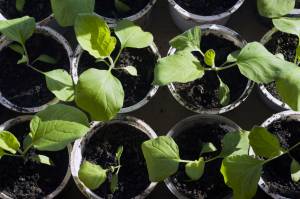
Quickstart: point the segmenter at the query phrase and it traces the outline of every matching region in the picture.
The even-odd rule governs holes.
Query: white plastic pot
[[[214,24],[225,25],[229,19],[231,15],[239,9],[244,2],[246,0],[237,0],[236,4],[233,7],[226,11],[217,15],[209,16],[203,16],[191,13],[188,11],[184,9],[178,4],[177,5],[176,0],[168,0],[169,2],[169,8],[171,16],[175,24],[183,31],[191,28],[195,26],[197,26],[205,24]]]
[[[196,113],[207,114],[220,114],[231,111],[245,101],[250,94],[254,86],[254,82],[248,80],[247,86],[241,96],[234,102],[224,107],[212,109],[196,108],[183,99],[177,92],[177,91],[173,83],[169,84],[168,87],[171,93],[176,100],[178,102],[184,107],[187,109]],[[214,34],[215,35],[233,42],[235,45],[241,48],[245,46],[247,43],[239,34],[232,30],[223,26],[219,25],[211,24],[206,24],[208,25],[204,25],[200,26],[202,31],[202,35]],[[167,55],[171,55],[175,53],[176,49],[171,47]]]
[[[15,125],[25,122],[26,122],[31,120],[33,116],[29,115],[24,115],[26,116],[20,116],[13,119],[9,120],[1,125],[0,126],[0,131],[1,131],[9,129]],[[45,199],[52,199],[59,195],[66,186],[71,176],[71,173],[70,168],[68,165],[68,169],[64,178],[60,185],[51,193],[48,195],[43,198]],[[0,193],[0,198],[3,199],[14,199],[1,192]],[[71,156],[72,147],[73,146],[69,145],[68,146],[69,160]]]
[[[52,38],[62,45],[67,53],[70,65],[70,74],[72,71],[71,69],[72,65],[72,60],[73,52],[67,40],[61,35],[51,28],[50,27],[42,26],[37,26],[36,29],[36,33],[39,33],[48,36]],[[0,103],[7,108],[13,111],[19,112],[22,113],[33,113],[38,112],[44,109],[49,105],[57,103],[59,100],[56,98],[45,104],[41,106],[37,107],[21,107],[11,102],[3,96],[1,90],[0,91]],[[0,42],[0,53],[6,47],[13,42],[9,40],[4,37],[1,37]],[[48,44],[44,44],[42,45],[46,45]]]
[[[116,119],[110,121],[106,123],[102,122],[96,122],[92,125],[91,129],[87,134],[86,136],[82,138],[75,141],[71,155],[71,162],[70,160],[71,171],[73,178],[77,186],[80,190],[87,198],[94,199],[103,199],[103,198],[94,193],[94,192],[85,186],[81,181],[78,176],[78,171],[79,173],[80,166],[83,160],[82,156],[85,149],[85,146],[88,141],[92,138],[95,133],[102,133],[98,130],[102,128],[104,124],[114,124],[119,123],[129,125],[137,129],[149,137],[149,139],[152,139],[157,137],[156,133],[153,131],[151,127],[141,120],[133,117],[127,116],[121,116]],[[150,183],[150,185],[139,195],[134,197],[134,199],[143,199],[145,198],[150,194],[157,184],[158,183]]]

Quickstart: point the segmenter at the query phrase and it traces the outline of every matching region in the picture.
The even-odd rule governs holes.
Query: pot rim
[[[68,183],[71,176],[71,171],[70,166],[68,163],[68,168],[66,172],[66,174],[59,186],[51,193],[44,197],[46,199],[52,199],[56,197],[57,195],[61,193]],[[22,115],[24,116],[19,116],[9,120],[0,125],[0,131],[2,131],[11,127],[22,122],[24,122],[32,119],[33,115]],[[71,156],[72,146],[69,144],[67,147],[69,160],[72,158],[70,158]],[[0,193],[0,198],[7,199],[12,199],[12,198],[1,192]]]
[[[119,115],[118,117],[114,119],[107,122],[94,122],[91,126],[90,131],[84,137],[77,140],[75,142],[73,146],[73,149],[71,153],[70,165],[71,169],[71,173],[77,187],[81,192],[83,194],[88,198],[99,199],[103,199],[103,198],[94,193],[94,192],[85,186],[80,180],[78,176],[78,174],[79,168],[82,162],[82,151],[86,141],[87,140],[91,138],[95,132],[105,124],[123,123],[131,126],[146,134],[149,138],[150,139],[156,138],[157,136],[153,129],[150,126],[140,119],[131,116],[127,116]],[[157,182],[150,182],[149,186],[140,194],[139,195],[134,197],[134,199],[143,199],[149,194],[150,194],[157,184]]]
[[[36,30],[35,32],[48,36],[55,40],[60,44],[62,45],[68,56],[69,64],[69,73],[73,72],[72,71],[72,61],[73,51],[68,42],[63,36],[50,27],[36,25]],[[0,103],[7,108],[16,112],[23,113],[34,113],[43,110],[49,105],[55,104],[59,102],[60,101],[56,98],[45,104],[37,107],[21,107],[11,102],[4,96],[3,96],[1,90],[0,93]],[[11,43],[13,42],[5,38],[3,35],[0,39],[0,51]]]
[[[252,91],[255,84],[254,82],[248,79],[248,82],[243,92],[239,98],[230,104],[227,105],[223,107],[210,109],[207,109],[199,107],[198,108],[189,106],[189,103],[184,100],[176,91],[176,89],[174,85],[174,83],[169,84],[168,86],[169,90],[176,101],[188,110],[189,110],[196,113],[205,114],[220,114],[228,112],[234,109],[244,102],[248,97]],[[232,41],[236,45],[241,48],[245,46],[247,43],[238,33],[224,26],[215,24],[207,24],[205,25],[201,25],[200,27],[201,29],[203,34],[208,34],[212,33],[218,36],[218,33],[224,36],[225,39]],[[175,53],[176,49],[171,47],[170,48],[168,54],[169,55],[171,55]]]
[[[224,123],[227,127],[235,130],[241,130],[241,128],[233,121],[225,117],[220,115],[202,114],[198,114],[186,118],[180,121],[171,128],[168,133],[167,136],[174,137],[178,136],[176,135],[182,133],[182,129],[186,129],[195,124],[196,123],[208,123],[208,124],[212,122]],[[177,190],[170,178],[167,178],[164,182],[167,187],[168,187],[169,191],[179,199],[189,199],[189,198],[185,196]],[[231,198],[231,195],[227,195],[222,199],[227,199]]]

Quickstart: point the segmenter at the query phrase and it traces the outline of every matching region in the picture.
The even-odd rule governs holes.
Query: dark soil
[[[129,66],[135,66],[138,72],[138,76],[133,76],[129,74],[123,70],[113,70],[113,75],[119,79],[122,83],[125,94],[124,107],[128,107],[133,105],[139,102],[144,99],[152,87],[152,83],[154,78],[154,68],[157,60],[157,56],[153,54],[150,48],[139,49],[127,48],[123,50],[115,67],[118,68]],[[80,60],[78,71],[79,74],[90,68],[94,68],[107,70],[108,66],[101,62],[96,63],[94,58],[87,53],[89,52],[84,52],[81,57]],[[117,50],[114,51],[112,57],[115,58],[118,51],[118,47]]]
[[[123,146],[124,150],[121,159],[121,164],[122,166],[119,173],[119,177],[118,190],[112,195],[109,187],[111,178],[111,172],[108,176],[108,180],[98,189],[93,192],[105,198],[124,199],[132,198],[140,194],[149,186],[150,182],[148,178],[148,174],[145,161],[141,149],[141,144],[145,141],[149,139],[144,133],[134,127],[120,123],[116,123],[114,124],[106,124],[95,133],[88,143],[84,155],[87,160],[99,165],[106,169],[112,166],[116,166],[117,162],[115,158],[115,154],[119,146]]]
[[[149,2],[149,0],[120,0],[131,8],[129,12],[123,13],[125,12],[119,12],[116,8],[114,2],[114,0],[96,0],[95,5],[95,12],[102,16],[112,18],[117,18],[115,19],[122,18],[123,18],[131,16],[137,13],[141,10],[146,7],[146,6]]]
[[[294,62],[294,60],[296,53],[296,49],[298,45],[298,37],[294,35],[281,32],[277,31],[279,32],[274,33],[271,40],[265,44],[265,46],[271,53],[276,54],[280,53],[284,55],[285,60],[292,62]],[[281,99],[276,90],[276,87],[275,82],[271,82],[273,83],[267,84],[265,85],[267,90],[276,98],[280,100]]]
[[[291,158],[287,155],[285,155],[272,161],[265,165],[263,170],[263,174],[262,176],[266,183],[272,193],[276,193],[288,198],[294,198],[292,199],[300,198],[300,182],[294,183],[291,178],[290,170]],[[300,122],[293,120],[279,120],[274,122],[269,126],[268,130],[279,138],[281,145],[285,150],[297,144],[300,140]],[[300,163],[300,147],[296,147],[291,153],[292,157]]]
[[[50,0],[27,0],[24,7],[23,12],[19,12],[16,8],[16,0],[0,0],[0,11],[3,15],[5,17],[9,19],[18,18],[24,16],[30,16],[35,17],[36,21],[40,21],[51,15],[51,13],[52,13]]]
[[[67,149],[59,152],[41,152],[33,149],[27,154],[31,155],[38,154],[47,155],[54,162],[55,166],[51,166],[39,164],[33,162],[27,157],[25,161],[21,158],[4,156],[0,161],[0,191],[15,199],[40,199],[46,196],[54,191],[60,185],[64,178],[66,174],[68,167],[69,156],[68,155]],[[29,126],[29,122],[25,122],[15,126],[9,130],[14,133],[20,142],[20,144],[25,137],[24,134],[30,132]]]
[[[219,199],[223,198],[232,192],[225,184],[221,172],[220,174],[220,169],[222,161],[221,158],[206,164],[204,174],[199,181],[188,182],[189,178],[185,173],[185,163],[180,164],[179,171],[175,175],[171,177],[171,180],[174,184],[179,192],[186,196],[187,198],[196,199],[202,198]],[[211,142],[217,147],[218,151],[212,153],[208,153],[204,154],[205,159],[209,159],[219,154],[221,150],[221,141],[226,133],[229,131],[224,128],[224,124],[214,123],[216,124],[205,125],[197,124],[190,128],[185,130],[178,135],[175,140],[179,147],[180,155],[181,159],[188,160],[194,160],[199,159],[199,155],[202,149],[203,143]]]
[[[224,107],[220,103],[218,96],[219,88],[219,81],[217,77],[216,72],[212,71],[206,71],[204,76],[200,79],[185,84],[179,83],[174,84],[179,94],[183,100],[187,102],[190,107],[195,108],[203,108],[208,109]],[[219,66],[225,62],[229,54],[239,49],[234,43],[223,38],[218,37],[212,34],[202,37],[201,46],[202,51],[205,52],[209,49],[214,49],[216,53],[216,66]],[[240,98],[246,87],[248,82],[248,79],[242,75],[237,67],[232,68],[221,71],[218,73],[222,80],[222,81],[226,83],[230,89],[230,104]],[[203,59],[199,54],[195,54],[204,66]]]
[[[203,16],[208,16],[217,15],[222,13],[225,12],[231,8],[236,4],[238,0],[192,0],[175,0],[180,6],[191,13]]]
[[[17,62],[21,57],[21,55],[11,50],[10,48],[6,47],[0,52],[0,89],[4,97],[15,105],[22,107],[36,107],[47,103],[56,97],[47,89],[44,75],[38,73],[24,64],[18,65]],[[70,65],[67,53],[63,46],[55,40],[42,34],[34,34],[26,43],[26,45],[31,62],[39,56],[43,54],[49,55],[57,60],[57,64],[53,65],[40,62],[33,63],[35,67],[45,72],[60,68],[70,71]]]

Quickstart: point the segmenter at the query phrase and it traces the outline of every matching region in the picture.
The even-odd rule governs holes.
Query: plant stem
[[[289,154],[291,150],[295,149],[296,147],[300,146],[300,142],[290,148],[288,150],[281,154],[270,159],[264,161],[264,165],[265,164],[278,158],[286,154]]]
[[[231,68],[236,66],[236,63],[232,63],[232,64],[226,66],[220,67],[206,68],[204,68],[204,70],[209,71],[220,71]]]
[[[212,158],[205,161],[205,163],[208,163],[220,158],[219,156],[216,156]]]
[[[26,155],[26,154],[30,149],[33,145],[34,144],[29,144],[31,145],[27,146],[27,148],[21,153],[23,157]]]
[[[36,68],[28,63],[25,65],[27,66],[33,70],[41,74],[45,75],[46,74],[42,71]]]
[[[117,56],[116,57],[114,61],[114,66],[116,64],[123,50],[123,47],[121,47],[119,51]]]
[[[23,157],[21,158],[25,157],[22,155],[18,155],[5,153],[6,156],[17,157]]]
[[[183,160],[179,159],[178,161],[177,159],[177,162],[184,163],[189,163],[194,161],[187,160]]]
[[[28,52],[26,48],[25,44],[21,43],[22,46],[24,50],[25,54],[25,55],[27,58],[27,64],[29,64],[30,63],[29,58]]]
[[[113,59],[109,56],[108,55],[108,59],[110,63],[109,67],[109,71],[111,71],[114,67],[115,65]]]

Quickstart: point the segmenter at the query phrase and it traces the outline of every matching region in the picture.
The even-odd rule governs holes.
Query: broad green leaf
[[[198,51],[200,50],[201,36],[201,30],[199,26],[197,26],[193,28],[188,30],[180,35],[179,35],[174,38],[169,42],[172,47],[175,48],[176,48],[177,51],[181,51],[185,50],[190,51]]]
[[[49,64],[56,64],[57,62],[58,61],[54,58],[48,55],[44,54],[41,55],[34,60],[33,63],[37,62],[38,61]]]
[[[204,143],[202,149],[201,148],[201,153],[200,154],[213,152],[217,151],[217,149],[214,145],[214,144],[210,142],[208,143]]]
[[[129,12],[131,9],[129,6],[120,0],[114,0],[115,8],[116,8],[118,12],[125,13]]]
[[[238,155],[236,156],[230,156],[224,159],[223,160],[221,168],[221,172],[224,178],[226,185],[233,189],[233,199],[249,199],[253,198],[256,193],[259,179],[261,175],[263,163],[265,163],[261,160],[259,160],[247,155]]]
[[[4,131],[0,132],[0,149],[7,151],[13,154],[15,154],[18,150],[20,148],[20,144],[16,137],[11,133],[7,131]]]
[[[175,54],[158,60],[158,62],[155,67],[154,74],[154,84],[159,85],[166,85],[175,82],[185,83],[196,80],[196,79],[201,78],[204,74],[204,69],[201,65],[201,64],[190,52],[186,51],[179,51],[181,52],[176,52]]]
[[[118,164],[120,164],[120,160],[123,152],[123,146],[119,146],[121,147],[118,147],[116,154],[116,158],[118,162]]]
[[[214,50],[212,49],[210,49],[206,51],[204,55],[204,60],[205,64],[207,64],[209,66],[214,67],[215,65],[215,58],[216,54]]]
[[[16,0],[16,8],[19,12],[23,12],[24,7],[26,2],[26,0]]]
[[[106,170],[104,170],[101,166],[97,165],[94,164],[87,161],[84,161],[81,165],[78,174],[79,179],[83,182],[85,186],[92,190],[94,190],[100,187],[105,181],[107,177]]]
[[[291,169],[290,167],[291,171],[291,177],[294,182],[296,182],[300,181],[300,164],[294,159],[293,158],[291,165]]]
[[[113,173],[110,184],[110,189],[111,193],[114,193],[118,188],[118,175],[114,174]]]
[[[274,19],[272,20],[274,25],[279,31],[284,32],[286,33],[295,35],[299,37],[300,35],[300,19],[298,18],[293,18],[281,17],[283,18]]]
[[[236,50],[238,51],[235,51],[229,54],[227,57],[226,63],[231,63],[236,62],[240,53],[240,50]]]
[[[153,38],[152,34],[148,32],[144,32],[140,27],[136,25],[132,22],[127,20],[123,20],[118,22],[116,27],[115,29],[115,33],[120,41],[121,45],[121,48],[127,48],[125,47],[136,48],[144,48],[150,46],[153,42]]]
[[[88,112],[91,116],[93,120],[100,121],[106,121],[112,119],[119,112],[123,105],[124,97],[124,91],[121,82],[117,78],[112,75],[110,71],[94,69],[89,69],[83,73],[79,78],[78,84],[76,86],[76,93],[75,100],[77,105],[84,110]]]
[[[230,101],[230,90],[228,86],[223,82],[219,76],[218,75],[219,83],[219,89],[218,94],[219,100],[221,105],[224,106],[228,105]]]
[[[35,23],[35,19],[31,17],[25,16],[25,17],[8,20],[0,20],[0,32],[4,35],[11,40],[15,41],[23,45],[25,45],[25,41],[31,37],[35,30],[36,25]]]
[[[126,71],[131,75],[134,76],[138,76],[137,71],[137,69],[133,66],[129,66],[122,68],[122,69]]]
[[[204,172],[205,164],[205,162],[203,158],[202,157],[198,159],[200,160],[196,160],[192,162],[187,163],[185,166],[185,171],[187,175],[190,179],[194,181],[199,180],[202,176]]]
[[[251,131],[249,137],[250,144],[254,151],[256,155],[261,156],[267,158],[271,158],[279,155],[282,154],[283,150],[280,145],[278,138],[274,135],[269,132],[266,128],[262,127],[254,127]]]
[[[180,160],[178,147],[174,140],[170,137],[166,136],[160,136],[160,137],[150,140],[147,141],[142,144],[142,151],[144,155],[146,162],[149,175],[149,178],[151,182],[159,182],[164,180],[168,177],[172,175],[177,172],[179,166],[179,162],[178,161]]]
[[[25,52],[22,46],[18,44],[14,43],[15,44],[10,44],[8,47],[12,50],[19,54],[23,56]]]
[[[104,58],[110,56],[112,52],[115,48],[117,42],[116,38],[112,36],[109,28],[105,21],[101,18],[99,16],[86,14],[81,14],[76,18],[75,25],[75,31],[77,39],[81,47],[85,50],[91,55],[97,59]]]
[[[95,0],[51,0],[52,11],[53,11],[55,18],[60,25],[63,26],[70,26],[74,25],[75,20],[78,15],[82,13],[87,13],[92,14],[94,10],[95,4]]]
[[[277,53],[279,54],[275,54],[276,57],[282,60],[285,60],[284,55],[281,53]]]
[[[257,5],[259,13],[262,16],[270,18],[275,18],[280,17],[286,15],[294,9],[295,5],[295,0],[257,0]]]
[[[26,55],[22,55],[21,59],[18,60],[17,64],[24,64],[28,62],[28,57]]]
[[[0,147],[0,161],[1,159],[5,154],[5,153]]]
[[[64,148],[70,143],[79,138],[85,135],[89,130],[88,125],[89,127],[88,119],[84,113],[78,109],[74,107],[66,105],[59,104],[49,106],[44,110],[36,114],[30,123],[30,128],[31,132],[30,135],[32,138],[32,145],[37,149],[43,151],[58,151]]]
[[[58,69],[51,71],[43,73],[45,74],[47,87],[59,100],[66,101],[73,101],[74,99],[74,89],[72,77],[70,76],[68,72],[62,69]]]
[[[48,166],[53,166],[54,164],[52,160],[48,157],[44,155],[35,155],[31,157],[31,160],[37,163],[41,164],[50,165]]]
[[[222,141],[222,150],[219,156],[223,158],[228,157],[226,156],[241,155],[246,155],[248,154],[250,145],[249,144],[249,140],[248,135],[249,137],[249,132],[241,130],[239,130],[239,131],[227,133],[224,137]]]

